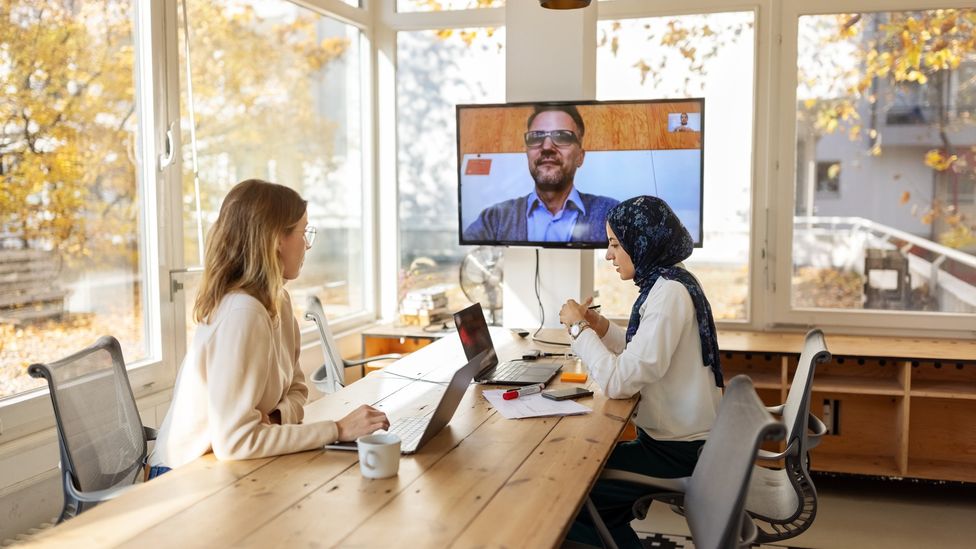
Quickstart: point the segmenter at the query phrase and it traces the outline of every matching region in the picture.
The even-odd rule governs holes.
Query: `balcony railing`
[[[794,264],[836,268],[863,273],[864,257],[866,248],[897,249],[909,260],[909,267],[914,277],[920,277],[928,286],[931,295],[937,295],[943,312],[976,312],[976,256],[948,247],[918,236],[860,217],[832,217],[796,216],[794,220]]]

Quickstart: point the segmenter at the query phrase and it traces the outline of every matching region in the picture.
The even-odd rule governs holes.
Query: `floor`
[[[955,483],[930,483],[864,478],[841,475],[817,476],[813,479],[818,492],[819,504],[816,518],[811,528],[799,536],[783,543],[784,546],[806,548],[909,549],[926,548],[976,548],[976,485]],[[688,535],[685,520],[663,505],[653,505],[647,518],[634,524],[638,532],[656,532],[675,535]]]

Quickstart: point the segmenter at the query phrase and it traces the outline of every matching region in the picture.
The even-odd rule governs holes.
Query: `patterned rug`
[[[642,544],[645,549],[694,549],[694,545],[691,538],[686,536],[654,533],[638,532],[638,535],[641,539]],[[790,547],[783,545],[769,545],[761,544],[752,546],[759,549],[772,548],[782,549]]]

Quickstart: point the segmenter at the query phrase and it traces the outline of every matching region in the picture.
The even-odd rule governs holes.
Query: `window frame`
[[[796,185],[796,159],[797,126],[796,115],[798,44],[798,23],[801,16],[866,11],[912,11],[947,7],[948,2],[936,0],[822,0],[811,7],[801,0],[783,0],[777,26],[780,32],[780,59],[778,67],[778,123],[774,132],[780,136],[769,170],[781,184],[770,187],[769,200],[773,211],[770,238],[773,252],[769,266],[773,273],[772,300],[769,326],[799,327],[829,327],[840,333],[853,333],[961,338],[972,337],[976,331],[959,329],[972,319],[972,315],[951,313],[912,311],[803,309],[792,307],[793,232]]]
[[[766,204],[770,178],[769,163],[772,142],[769,122],[772,118],[776,97],[770,95],[775,76],[774,63],[777,51],[771,44],[775,44],[774,26],[771,22],[776,20],[777,2],[770,0],[737,1],[733,0],[692,0],[680,3],[655,3],[651,6],[640,0],[616,0],[599,3],[598,21],[693,15],[729,12],[752,12],[754,16],[753,135],[751,167],[752,185],[750,189],[749,259],[749,282],[745,320],[716,320],[717,328],[737,330],[758,330],[768,325],[766,312],[769,307],[767,292],[770,284],[766,262],[768,255],[768,225],[769,211]]]
[[[166,262],[163,251],[165,246],[160,237],[164,232],[165,189],[170,185],[171,167],[159,170],[158,154],[166,148],[166,93],[155,93],[165,87],[165,59],[153,53],[160,51],[165,43],[165,5],[161,3],[146,3],[132,0],[133,39],[135,43],[133,70],[135,107],[139,115],[136,139],[139,162],[136,167],[136,176],[142,188],[139,198],[140,210],[138,222],[142,234],[140,241],[140,270],[144,277],[141,289],[144,311],[143,319],[147,357],[126,366],[134,396],[138,399],[172,387],[175,380],[176,364],[172,346],[168,345],[162,333],[172,319],[172,308],[168,304],[168,293],[161,277]],[[28,435],[55,427],[46,385],[5,398],[0,405],[0,446]],[[0,478],[1,488],[7,479]]]

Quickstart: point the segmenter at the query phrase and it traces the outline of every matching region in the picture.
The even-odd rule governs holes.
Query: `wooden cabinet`
[[[811,466],[816,471],[941,480],[976,482],[976,341],[826,335],[826,343],[834,358],[816,368],[810,410],[834,429],[811,454]],[[718,334],[726,380],[738,374],[750,375],[761,398],[769,405],[784,403],[802,349],[804,333],[722,331]],[[427,332],[418,328],[380,326],[362,333],[364,356],[394,352],[409,353],[451,332]],[[552,338],[565,337],[563,330],[545,330]]]
[[[976,375],[976,342],[971,341],[826,335],[827,346],[833,356],[831,361],[816,368],[810,410],[834,429],[811,454],[812,470],[898,477],[976,482]],[[768,404],[783,403],[803,344],[803,334],[721,332],[719,338],[726,378],[745,373],[752,378],[760,396]]]
[[[362,332],[362,342],[363,356],[368,357],[391,353],[408,354],[426,346],[443,336],[454,332],[447,330],[430,331],[414,326],[405,326],[401,327],[389,325],[379,325]],[[373,365],[367,364],[364,373],[368,373],[374,370],[382,368],[385,363],[379,362]]]

